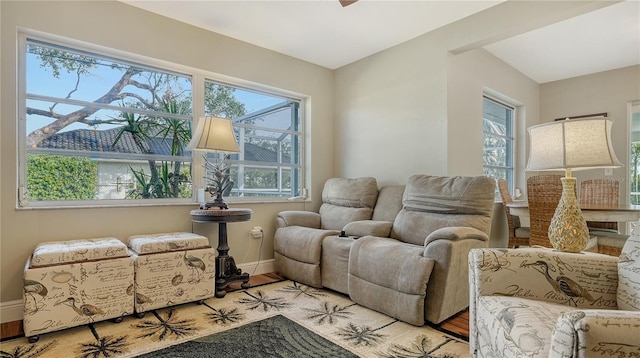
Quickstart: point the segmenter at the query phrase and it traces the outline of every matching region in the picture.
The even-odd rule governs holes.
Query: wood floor
[[[464,311],[437,325],[431,325],[441,329],[447,331],[467,339],[469,335],[469,318],[468,311]],[[17,337],[24,335],[22,325],[22,321],[16,321],[14,322],[2,323],[0,326],[0,339],[5,339]],[[283,279],[282,277],[275,273],[268,273],[259,275],[251,276],[250,281],[251,286],[256,286],[279,281]],[[227,291],[233,291],[239,289],[239,284],[233,284]]]

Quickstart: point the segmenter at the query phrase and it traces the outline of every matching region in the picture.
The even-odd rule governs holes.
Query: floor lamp
[[[221,153],[236,153],[240,152],[233,129],[231,120],[215,117],[208,116],[200,118],[191,139],[187,147],[188,150]],[[223,195],[232,189],[234,182],[230,180],[229,167],[225,160],[228,158],[228,154],[224,154],[222,158],[215,161],[210,161],[204,154],[205,164],[205,169],[206,189],[214,199],[201,205],[201,209],[208,209],[212,207],[217,207],[220,209],[228,209],[228,205],[224,202]]]
[[[571,176],[573,170],[620,167],[621,165],[614,152],[611,140],[612,119],[603,118],[569,119],[533,126],[528,129],[530,140],[529,162],[527,167],[527,171],[565,170],[565,176],[561,179],[563,188],[562,195],[549,227],[549,239],[552,246],[557,250],[571,252],[579,252],[585,249],[589,240],[589,233],[586,222],[580,210],[575,192],[576,184],[576,178]]]

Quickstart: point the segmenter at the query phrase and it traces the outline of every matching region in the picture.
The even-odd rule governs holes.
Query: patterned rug
[[[145,318],[127,317],[119,324],[106,321],[42,335],[37,343],[29,344],[24,337],[0,343],[0,357],[138,357],[298,357],[302,356],[341,357],[469,357],[469,347],[467,342],[426,326],[415,327],[355,304],[348,297],[324,290],[312,288],[289,280],[232,292],[221,299],[211,298],[201,305],[191,303],[146,313]]]

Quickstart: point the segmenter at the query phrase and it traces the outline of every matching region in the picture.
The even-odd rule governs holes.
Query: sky
[[[59,78],[54,77],[50,67],[42,67],[40,59],[35,55],[28,52],[26,61],[27,71],[26,85],[28,93],[50,96],[75,99],[92,102],[104,95],[123,74],[122,70],[113,68],[113,62],[103,60],[101,64],[91,70],[90,75],[82,75],[75,90],[77,78],[76,73],[68,73],[65,69],[61,69]],[[283,98],[240,89],[236,89],[234,93],[236,99],[244,103],[248,113],[282,102]],[[29,116],[27,120],[27,134],[53,121],[46,117]],[[54,108],[55,112],[66,114],[81,108],[79,105],[57,104]],[[107,110],[102,110],[90,117],[102,119],[117,118],[119,112]],[[27,100],[27,106],[48,110],[54,103],[32,100]],[[125,90],[149,98],[149,92],[128,85]],[[189,79],[186,75],[180,79],[180,83],[186,91],[187,96],[191,96]],[[89,128],[87,125],[76,123],[66,127],[63,131],[85,128]],[[107,129],[116,125],[103,125],[98,129]],[[138,78],[139,82],[144,79]]]

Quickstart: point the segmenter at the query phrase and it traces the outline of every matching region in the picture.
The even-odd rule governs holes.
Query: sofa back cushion
[[[475,228],[489,235],[491,223],[491,218],[495,194],[495,180],[484,176],[466,177],[451,177],[420,175],[414,175],[409,179],[404,192],[402,209],[397,215],[393,225],[391,237],[406,242],[418,245],[423,245],[426,238],[430,233],[440,228],[458,226]]]
[[[386,221],[393,222],[398,213],[402,208],[402,203],[405,186],[403,185],[392,185],[388,186],[384,186],[380,188],[378,196],[373,213],[372,220],[379,221]]]
[[[373,211],[378,195],[377,179],[370,177],[363,177],[361,178],[332,178],[326,181],[322,194],[322,204],[319,211],[321,218],[321,228],[329,230],[341,230],[348,223],[352,221],[363,220],[371,220]]]
[[[618,309],[623,310],[627,310],[640,311],[640,220],[634,228],[631,235],[626,241],[618,262],[618,280],[617,299]]]

